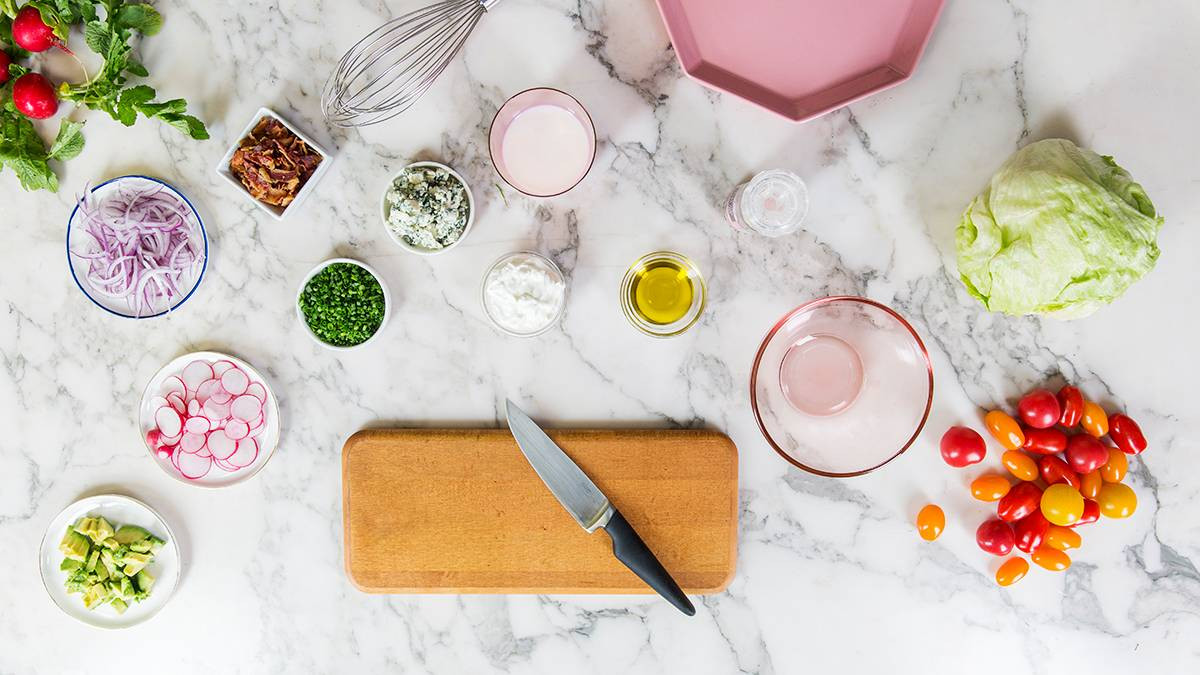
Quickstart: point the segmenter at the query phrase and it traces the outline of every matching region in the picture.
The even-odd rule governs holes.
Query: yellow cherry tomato
[[[1081,536],[1075,529],[1063,527],[1055,525],[1050,525],[1042,539],[1043,545],[1062,551],[1079,548],[1081,545]]]
[[[1097,404],[1091,401],[1084,400],[1081,424],[1087,433],[1097,438],[1101,437],[1107,434],[1109,430],[1108,417],[1104,410]]]
[[[1108,448],[1109,454],[1109,461],[1099,469],[1102,479],[1107,482],[1118,483],[1122,481],[1128,470],[1128,460],[1126,454],[1118,448]]]
[[[1011,484],[1008,479],[1003,476],[996,474],[987,474],[977,478],[971,483],[970,487],[973,497],[981,501],[990,502],[998,501],[1010,490]]]
[[[1084,509],[1084,498],[1076,489],[1065,483],[1056,483],[1046,488],[1041,497],[1040,508],[1043,516],[1052,524],[1062,526],[1069,526],[1075,524],[1082,517]]]
[[[1019,450],[1008,450],[1002,454],[1002,461],[1004,465],[1012,475],[1022,481],[1033,481],[1037,479],[1039,475],[1038,465],[1035,460]]]
[[[1071,565],[1071,560],[1067,554],[1060,550],[1043,545],[1032,552],[1031,557],[1034,563],[1045,569],[1052,571],[1062,571],[1067,569]]]
[[[994,410],[987,413],[984,419],[986,427],[991,435],[1007,450],[1016,450],[1024,444],[1024,435],[1018,422],[1002,411]]]
[[[1079,491],[1084,498],[1095,500],[1103,483],[1099,468],[1081,476],[1080,477],[1080,486]]]
[[[927,541],[933,541],[939,537],[945,526],[945,516],[943,511],[939,506],[932,504],[928,504],[919,511],[917,518],[917,525],[920,536]]]
[[[1133,514],[1137,505],[1137,496],[1129,486],[1122,483],[1105,483],[1101,488],[1097,501],[1101,512],[1105,516],[1111,518],[1124,518]]]
[[[1029,569],[1029,564],[1025,559],[1018,557],[1014,557],[1005,561],[997,570],[995,576],[996,582],[1001,586],[1010,586],[1023,578],[1027,573]]]

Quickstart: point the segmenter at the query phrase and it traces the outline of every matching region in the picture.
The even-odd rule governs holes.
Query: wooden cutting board
[[[563,509],[529,465],[507,429],[471,430],[396,429],[359,431],[345,443],[342,460],[345,562],[349,578],[361,590],[371,593],[650,593],[650,589],[611,555],[611,540],[605,532],[586,533]],[[735,567],[738,502],[737,451],[730,438],[716,432],[687,430],[576,430],[547,432],[614,503],[684,590],[695,595],[719,592],[731,581]]]

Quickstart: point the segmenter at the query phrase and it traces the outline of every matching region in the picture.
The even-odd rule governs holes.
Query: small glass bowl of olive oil
[[[658,251],[643,256],[633,263],[625,275],[621,285],[620,299],[623,312],[632,325],[647,335],[663,338],[679,335],[691,328],[698,320],[706,304],[706,287],[700,271],[692,261],[681,254],[665,251]]]

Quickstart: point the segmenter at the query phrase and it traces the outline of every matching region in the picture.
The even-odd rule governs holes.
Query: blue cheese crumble
[[[409,245],[429,250],[440,250],[453,244],[462,236],[467,224],[470,208],[465,187],[460,180],[444,168],[429,166],[407,167],[394,181],[385,196],[389,209],[386,225],[394,235]]]

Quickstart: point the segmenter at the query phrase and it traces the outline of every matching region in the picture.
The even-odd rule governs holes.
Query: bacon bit
[[[230,170],[242,183],[254,198],[271,205],[285,207],[290,204],[323,159],[320,155],[277,120],[270,117],[264,117],[257,124],[249,136],[241,141],[230,162]]]

